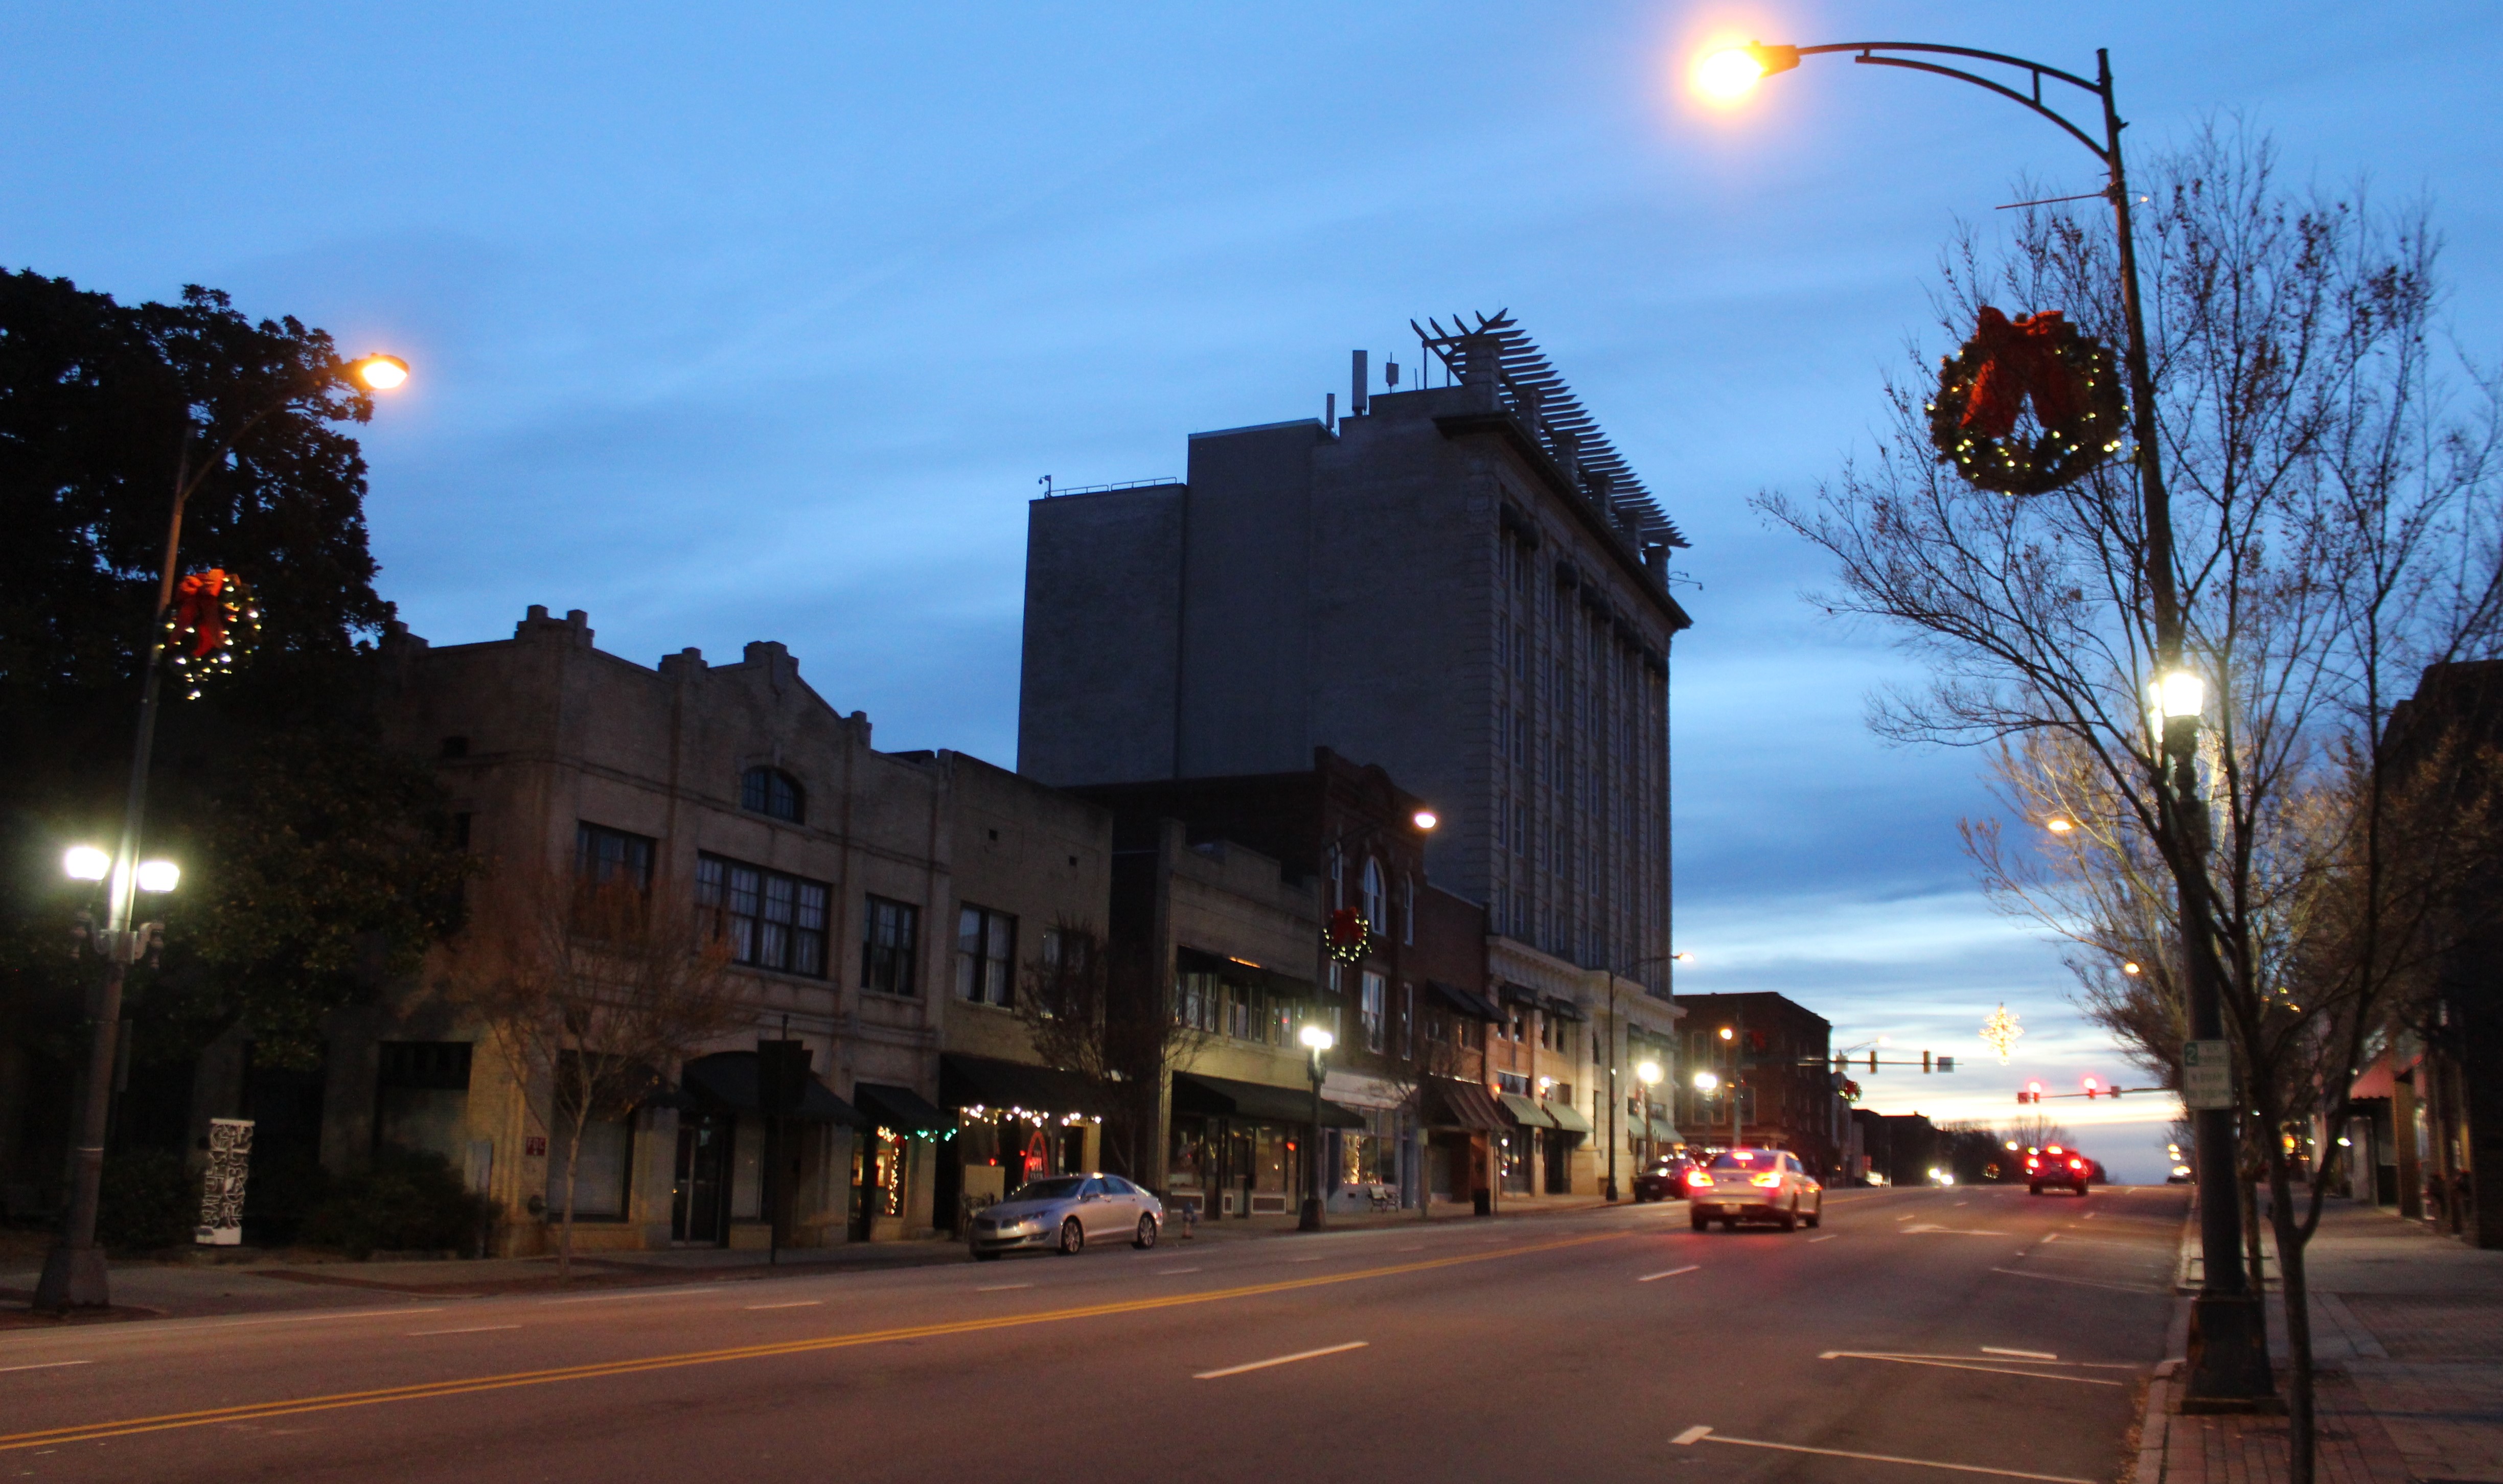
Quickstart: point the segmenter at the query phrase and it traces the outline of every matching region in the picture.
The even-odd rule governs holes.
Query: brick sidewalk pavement
[[[2503,1484],[2503,1253],[2472,1250],[2369,1207],[2332,1201],[2310,1250],[2319,1416],[2319,1478],[2337,1484]],[[2287,1424],[2282,1417],[2178,1415],[2177,1362],[2168,1362],[2149,1386],[2135,1484],[2273,1484],[2287,1477]],[[2285,1336],[2281,1299],[2273,1293],[2269,1299],[2271,1346],[2282,1379]]]

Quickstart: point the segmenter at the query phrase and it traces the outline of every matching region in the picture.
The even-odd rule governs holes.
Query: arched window
[[[1384,874],[1377,860],[1367,857],[1361,878],[1362,911],[1368,925],[1378,933],[1386,932],[1389,927],[1387,891]]]
[[[797,781],[779,769],[757,765],[746,770],[741,777],[741,808],[794,823],[803,821],[803,793]]]

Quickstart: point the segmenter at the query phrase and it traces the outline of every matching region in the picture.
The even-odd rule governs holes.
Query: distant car
[[[1731,1231],[1742,1221],[1770,1221],[1788,1232],[1802,1223],[1813,1229],[1821,1224],[1822,1187],[1792,1154],[1779,1150],[1737,1148],[1719,1154],[1705,1166],[1689,1171],[1686,1177],[1693,1229],[1700,1232],[1715,1219]]]
[[[2040,1196],[2047,1189],[2070,1189],[2081,1197],[2088,1194],[2090,1184],[2099,1171],[2099,1166],[2080,1152],[2056,1145],[2027,1150],[2025,1164],[2030,1194]]]
[[[1165,1212],[1157,1197],[1118,1175],[1101,1173],[1051,1177],[1028,1183],[974,1215],[968,1239],[973,1258],[988,1262],[1011,1250],[1044,1249],[1074,1256],[1091,1241],[1126,1239],[1141,1250],[1154,1247]]]
[[[1637,1171],[1632,1178],[1632,1197],[1635,1202],[1656,1201],[1682,1198],[1686,1194],[1686,1174],[1693,1166],[1683,1159],[1662,1159]]]

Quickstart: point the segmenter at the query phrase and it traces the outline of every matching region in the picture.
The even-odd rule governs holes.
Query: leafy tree
[[[24,270],[0,276],[0,1032],[53,1057],[69,1051],[81,995],[94,972],[65,953],[77,899],[58,872],[66,844],[112,841],[118,829],[177,479],[198,475],[182,521],[183,569],[224,567],[253,583],[264,615],[257,655],[197,702],[166,697],[152,769],[147,844],[186,866],[185,889],[168,901],[169,945],[161,973],[133,975],[142,1052],[177,1062],[239,1019],[250,1020],[257,1064],[311,1064],[320,1016],[381,975],[403,969],[451,924],[463,862],[431,817],[439,807],[427,766],[382,748],[371,716],[377,664],[369,642],[392,613],[377,591],[362,507],[366,473],[356,440],[337,425],[366,421],[372,402],[342,376],[330,337],[292,319],[250,320],[218,291],[189,287],[178,302],[129,304]]]

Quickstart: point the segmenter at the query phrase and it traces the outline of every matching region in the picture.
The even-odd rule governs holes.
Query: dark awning
[[[1173,1108],[1178,1113],[1237,1118],[1288,1125],[1307,1125],[1314,1121],[1314,1098],[1308,1087],[1302,1089],[1240,1081],[1199,1074],[1178,1072],[1173,1075]],[[1324,1098],[1320,1103],[1320,1122],[1325,1127],[1363,1128],[1363,1117]]]
[[[751,1051],[722,1052],[691,1061],[683,1065],[681,1092],[664,1104],[658,1096],[651,1100],[657,1105],[694,1106],[750,1116],[763,1114],[759,1096],[758,1053]],[[805,1082],[801,1106],[785,1115],[800,1121],[868,1127],[860,1112],[835,1095],[812,1075]]]
[[[1546,996],[1542,1001],[1542,1009],[1552,1019],[1579,1023],[1584,1022],[1587,1018],[1579,1007],[1569,1000],[1555,996]]]
[[[903,1132],[939,1133],[954,1128],[955,1120],[930,1103],[910,1089],[892,1085],[855,1082],[854,1095],[862,1109],[876,1126]]]
[[[1054,1117],[1097,1113],[1102,1099],[1095,1085],[1078,1072],[989,1058],[948,1054],[941,1057],[941,1104],[956,1109],[980,1108],[993,1112],[1017,1112]]]
[[[1490,1023],[1499,1022],[1504,1018],[1485,997],[1474,991],[1440,981],[1428,980],[1429,991],[1453,1010],[1469,1018]]]
[[[1535,991],[1526,986],[1507,981],[1498,987],[1498,997],[1502,1002],[1526,1004],[1534,1007],[1540,1003],[1542,996]]]
[[[1522,1095],[1506,1093],[1498,1095],[1501,1109],[1512,1124],[1525,1129],[1552,1129],[1558,1126],[1540,1102]]]
[[[1431,1077],[1426,1084],[1423,1123],[1429,1128],[1455,1129],[1472,1131],[1497,1131],[1506,1126],[1486,1089],[1481,1084],[1443,1077]]]
[[[1559,1130],[1588,1136],[1595,1131],[1590,1121],[1569,1103],[1548,1099],[1540,1105]]]

